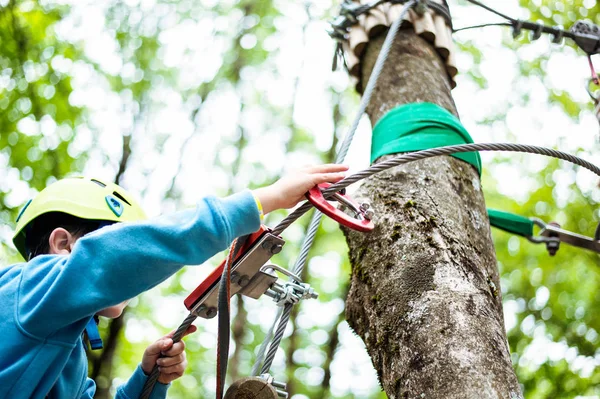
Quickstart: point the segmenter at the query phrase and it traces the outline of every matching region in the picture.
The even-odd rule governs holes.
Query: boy
[[[118,318],[129,299],[155,286],[187,264],[200,264],[229,245],[234,238],[254,232],[259,228],[262,214],[273,210],[292,207],[302,200],[304,193],[317,184],[342,180],[347,167],[342,165],[323,165],[307,168],[283,178],[270,186],[251,191],[247,190],[223,199],[208,197],[199,202],[196,208],[146,221],[141,209],[128,193],[118,186],[93,179],[82,178],[62,180],[46,188],[24,207],[18,218],[14,241],[16,247],[28,262],[0,269],[0,398],[92,398],[95,391],[94,381],[87,378],[87,363],[81,334],[95,315]],[[161,367],[161,376],[151,398],[165,398],[168,383],[181,375],[185,366],[183,344],[174,344],[167,336],[148,347],[139,366],[127,383],[117,389],[116,398],[137,399],[149,372],[156,363]],[[165,357],[159,359],[161,350]]]

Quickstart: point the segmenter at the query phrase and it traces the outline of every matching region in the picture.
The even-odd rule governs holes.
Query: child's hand
[[[150,375],[155,364],[158,364],[160,373],[158,381],[163,384],[167,384],[182,376],[187,365],[185,350],[185,345],[183,341],[173,343],[172,337],[175,331],[172,331],[152,344],[147,347],[144,353],[141,364],[142,369],[146,375]],[[184,332],[184,336],[192,333],[196,331],[196,327],[192,325]]]
[[[336,164],[326,164],[324,165],[312,166],[301,169],[283,177],[272,185],[254,190],[254,194],[257,196],[261,203],[265,214],[276,209],[291,208],[304,199],[304,194],[316,185],[326,182],[334,183],[341,180],[346,176],[343,172],[348,170],[348,166]]]

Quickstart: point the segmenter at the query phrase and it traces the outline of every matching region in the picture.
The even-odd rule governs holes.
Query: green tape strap
[[[490,221],[490,225],[508,232],[525,237],[529,237],[533,235],[533,231],[534,223],[528,218],[518,215],[502,211],[491,209],[487,209]]]
[[[438,105],[431,103],[412,103],[399,106],[386,113],[376,124],[372,134],[371,163],[383,155],[406,152],[411,152],[451,145],[473,143],[473,140],[458,118]],[[453,154],[452,156],[469,163],[475,167],[481,176],[481,160],[478,152],[463,153]]]

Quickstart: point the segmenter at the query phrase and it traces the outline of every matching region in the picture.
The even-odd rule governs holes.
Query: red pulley
[[[336,208],[325,199],[321,190],[329,187],[330,183],[324,183],[314,187],[308,191],[305,195],[309,202],[315,206],[319,211],[341,224],[349,228],[362,232],[368,232],[374,229],[374,225],[371,219],[372,213],[369,209],[368,204],[359,205],[350,197],[339,192],[335,193],[331,198],[336,200],[344,205],[355,213],[355,218],[349,215],[341,210]]]

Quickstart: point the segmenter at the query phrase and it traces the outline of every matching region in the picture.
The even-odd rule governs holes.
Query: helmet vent
[[[95,179],[91,179],[91,181],[97,184],[102,187],[106,187],[106,184],[102,183],[102,182]]]
[[[113,195],[126,203],[130,206],[131,206],[131,203],[125,199],[122,195],[115,191],[114,190]]]

